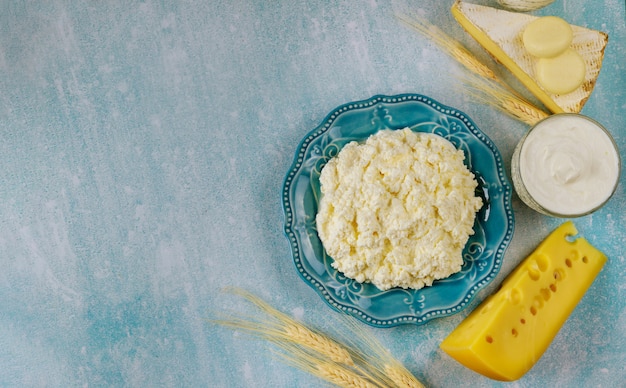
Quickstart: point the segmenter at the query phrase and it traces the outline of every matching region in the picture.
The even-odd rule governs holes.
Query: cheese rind
[[[568,221],[554,231],[506,278],[497,292],[486,299],[440,344],[441,349],[465,366],[492,379],[504,381],[512,381],[520,378],[538,361],[600,271],[607,260],[606,256],[582,237],[572,238],[579,234],[572,222]]]

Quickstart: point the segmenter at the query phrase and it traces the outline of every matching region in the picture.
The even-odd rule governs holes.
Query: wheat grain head
[[[273,342],[279,345],[290,342],[317,352],[335,362],[344,364],[350,366],[354,365],[350,350],[343,346],[333,339],[307,327],[289,316],[275,309],[258,297],[244,290],[237,288],[230,288],[226,290],[250,301],[268,315],[272,319],[261,322],[256,321],[248,323],[241,319],[233,319],[230,323],[230,327],[237,327],[248,331]],[[237,326],[233,325],[235,322]]]
[[[424,386],[421,382],[416,379],[414,375],[409,372],[405,367],[398,363],[394,363],[388,364],[384,366],[385,373],[394,384],[399,388],[424,388]]]
[[[466,94],[478,102],[492,106],[514,118],[530,125],[533,125],[542,119],[548,116],[549,114],[536,106],[505,85],[479,77],[466,76],[462,78],[462,83],[465,89]]]

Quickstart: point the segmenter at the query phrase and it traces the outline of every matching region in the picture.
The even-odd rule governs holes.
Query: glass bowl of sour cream
[[[621,162],[617,146],[611,135],[601,124],[590,118],[579,114],[569,113],[561,113],[552,115],[536,123],[519,142],[512,157],[511,170],[512,180],[516,191],[521,200],[534,210],[553,217],[572,218],[587,215],[599,209],[611,198],[617,187],[621,171]]]

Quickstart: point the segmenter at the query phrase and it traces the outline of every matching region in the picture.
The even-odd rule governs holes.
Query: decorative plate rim
[[[491,139],[479,129],[473,121],[466,114],[459,110],[440,103],[432,98],[420,94],[407,93],[396,95],[376,95],[368,99],[343,104],[332,110],[317,127],[307,133],[298,144],[293,161],[283,181],[282,200],[284,219],[284,233],[290,244],[293,262],[301,278],[320,295],[329,306],[336,310],[345,312],[372,326],[379,327],[391,327],[404,324],[423,324],[435,318],[452,315],[462,310],[470,303],[477,293],[494,279],[500,270],[503,257],[512,238],[514,230],[514,216],[511,203],[512,187],[505,172],[501,154]],[[503,216],[506,222],[506,227],[492,254],[493,258],[492,268],[478,281],[465,291],[461,301],[453,305],[435,309],[424,313],[405,313],[392,318],[380,318],[363,308],[340,301],[330,293],[325,283],[311,274],[303,267],[302,260],[306,258],[298,239],[294,215],[296,211],[290,198],[294,188],[293,184],[306,161],[306,151],[310,144],[331,130],[338,119],[348,112],[370,108],[378,104],[392,105],[407,102],[414,102],[429,108],[447,117],[459,120],[474,137],[488,148],[493,157],[496,169],[497,183],[501,188],[501,202],[504,212]],[[387,291],[380,291],[379,295],[395,292],[402,292],[416,296],[426,289],[414,290],[392,289]]]

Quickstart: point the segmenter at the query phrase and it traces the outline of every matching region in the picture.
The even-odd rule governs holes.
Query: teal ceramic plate
[[[290,244],[296,269],[301,277],[332,307],[352,315],[372,326],[389,327],[404,324],[423,324],[434,318],[452,315],[465,308],[479,290],[493,280],[501,267],[502,259],[513,234],[514,220],[511,204],[511,186],[505,174],[501,156],[495,145],[464,113],[419,94],[405,94],[394,96],[375,96],[367,100],[348,103],[333,110],[319,126],[306,135],[299,145],[292,165],[285,179],[282,195],[285,218],[284,230]],[[466,164],[475,175],[479,184],[477,192],[483,199],[484,205],[477,215],[474,227],[475,234],[471,236],[463,252],[464,264],[461,271],[448,278],[436,281],[432,286],[417,290],[396,288],[383,291],[368,283],[359,283],[344,276],[331,266],[333,259],[327,255],[317,233],[315,220],[320,196],[319,175],[324,165],[350,141],[362,141],[379,130],[388,129],[401,129],[409,126],[414,131],[435,133],[449,140],[466,154]]]

